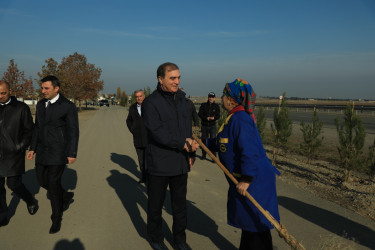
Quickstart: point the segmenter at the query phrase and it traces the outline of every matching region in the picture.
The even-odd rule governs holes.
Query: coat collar
[[[167,96],[180,96],[180,95],[184,96],[186,95],[185,92],[184,92],[179,89],[178,90],[178,91],[174,93],[163,91],[165,90],[162,90],[160,83],[158,83],[157,88],[157,89],[162,95]]]

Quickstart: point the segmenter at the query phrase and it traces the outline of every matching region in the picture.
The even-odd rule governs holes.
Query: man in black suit
[[[179,67],[173,63],[168,62],[159,66],[157,70],[157,76],[158,82],[157,89],[149,96],[145,99],[142,109],[142,114],[148,134],[148,143],[146,151],[148,177],[147,184],[148,199],[147,216],[147,231],[152,249],[167,249],[164,243],[164,239],[162,227],[162,210],[168,186],[170,191],[173,219],[172,231],[175,244],[175,249],[184,250],[192,249],[186,242],[187,214],[187,207],[186,202],[188,173],[195,160],[195,152],[199,145],[192,138],[192,128],[190,115],[188,111],[185,93],[179,90],[180,78],[180,74]]]
[[[136,98],[136,102],[130,106],[128,116],[126,120],[127,126],[130,131],[133,135],[133,141],[136,151],[141,172],[141,178],[138,183],[145,183],[146,181],[145,153],[145,151],[147,144],[147,131],[144,125],[143,120],[141,116],[141,106],[145,97],[143,90],[135,90],[134,95]]]
[[[11,96],[10,97],[11,91],[9,83],[5,81],[0,81],[0,227],[8,224],[8,209],[6,201],[5,179],[9,189],[20,198],[26,202],[28,211],[32,215],[36,213],[38,209],[37,202],[22,182],[22,176],[25,172],[25,154],[30,142],[34,126],[33,121],[29,107],[25,103],[18,101],[15,97]]]
[[[60,230],[63,211],[65,211],[73,200],[74,193],[65,191],[61,185],[61,177],[67,164],[72,164],[76,161],[79,135],[78,116],[76,106],[61,94],[59,95],[60,83],[57,77],[49,75],[41,80],[42,84],[42,93],[45,97],[37,103],[36,111],[35,128],[27,158],[32,161],[36,152],[36,173],[39,184],[48,191],[52,209],[52,225],[50,229],[50,234],[56,233]]]

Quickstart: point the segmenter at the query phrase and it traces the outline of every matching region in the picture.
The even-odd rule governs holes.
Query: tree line
[[[348,104],[344,112],[344,116],[342,120],[335,118],[336,131],[339,139],[337,149],[339,156],[339,164],[343,169],[343,182],[350,182],[350,173],[354,170],[367,173],[370,179],[373,179],[375,175],[375,140],[369,148],[367,155],[364,152],[364,146],[366,134],[364,126],[360,117],[354,112],[354,102],[352,105]],[[271,124],[272,138],[271,143],[273,147],[272,158],[273,164],[276,164],[276,159],[279,149],[287,149],[288,140],[292,133],[292,121],[289,116],[289,111],[287,107],[287,101],[285,98],[285,92],[280,98],[278,107],[274,109],[273,122]],[[324,139],[322,135],[323,131],[323,124],[319,119],[317,110],[315,108],[311,119],[311,123],[307,124],[303,122],[300,123],[300,129],[303,136],[303,140],[299,148],[300,153],[306,156],[308,164],[313,159],[318,158],[318,153]],[[266,123],[265,112],[261,106],[256,116],[256,120],[257,128],[263,140],[265,136]]]
[[[99,93],[103,88],[104,82],[100,79],[101,77],[102,70],[91,63],[90,64],[84,54],[83,55],[76,52],[73,54],[63,58],[59,64],[54,58],[45,59],[45,64],[41,66],[41,71],[37,73],[38,79],[34,79],[40,86],[41,84],[40,80],[48,75],[54,75],[59,78],[61,85],[60,92],[65,96],[81,106],[81,101],[97,98]],[[41,96],[41,90],[36,91],[33,85],[33,81],[31,77],[25,77],[24,71],[20,71],[17,64],[15,64],[14,59],[10,59],[10,64],[1,79],[7,81],[10,85],[12,90],[12,94],[18,98],[29,99],[34,99]]]

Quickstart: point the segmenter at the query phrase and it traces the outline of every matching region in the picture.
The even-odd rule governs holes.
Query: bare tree
[[[3,75],[2,80],[6,81],[9,83],[12,90],[12,95],[23,98],[32,98],[34,94],[34,91],[33,82],[31,78],[27,79],[25,77],[24,71],[20,71],[17,64],[15,64],[14,59],[10,59],[10,65],[8,66],[7,71],[5,71]]]
[[[39,76],[39,80],[38,78],[39,82],[40,80],[48,75],[53,75],[59,78],[58,66],[58,62],[53,59],[54,58],[50,58],[46,60],[45,61],[45,65],[42,66],[41,72],[38,72],[37,75]]]
[[[103,88],[104,82],[100,79],[102,71],[100,68],[96,68],[95,65],[87,62],[87,58],[83,55],[76,53],[63,58],[60,64],[52,58],[47,59],[45,62],[46,64],[42,66],[42,70],[38,74],[40,79],[48,75],[54,75],[60,79],[61,85],[61,92],[67,97],[72,99],[79,104],[79,108],[81,108],[81,102],[85,100],[97,98],[98,94]]]

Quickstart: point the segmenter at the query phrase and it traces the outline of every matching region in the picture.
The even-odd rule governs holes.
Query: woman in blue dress
[[[240,182],[236,185],[228,179],[229,184],[227,208],[227,214],[228,224],[242,229],[240,249],[273,249],[270,230],[274,227],[245,196],[246,191],[250,193],[258,203],[274,217],[278,221],[280,222],[277,199],[275,174],[280,174],[267,157],[258,131],[256,125],[253,110],[256,96],[250,84],[240,78],[226,85],[223,92],[222,101],[223,108],[228,111],[228,117],[218,132],[216,148],[219,153],[220,160],[226,167],[237,179]]]

